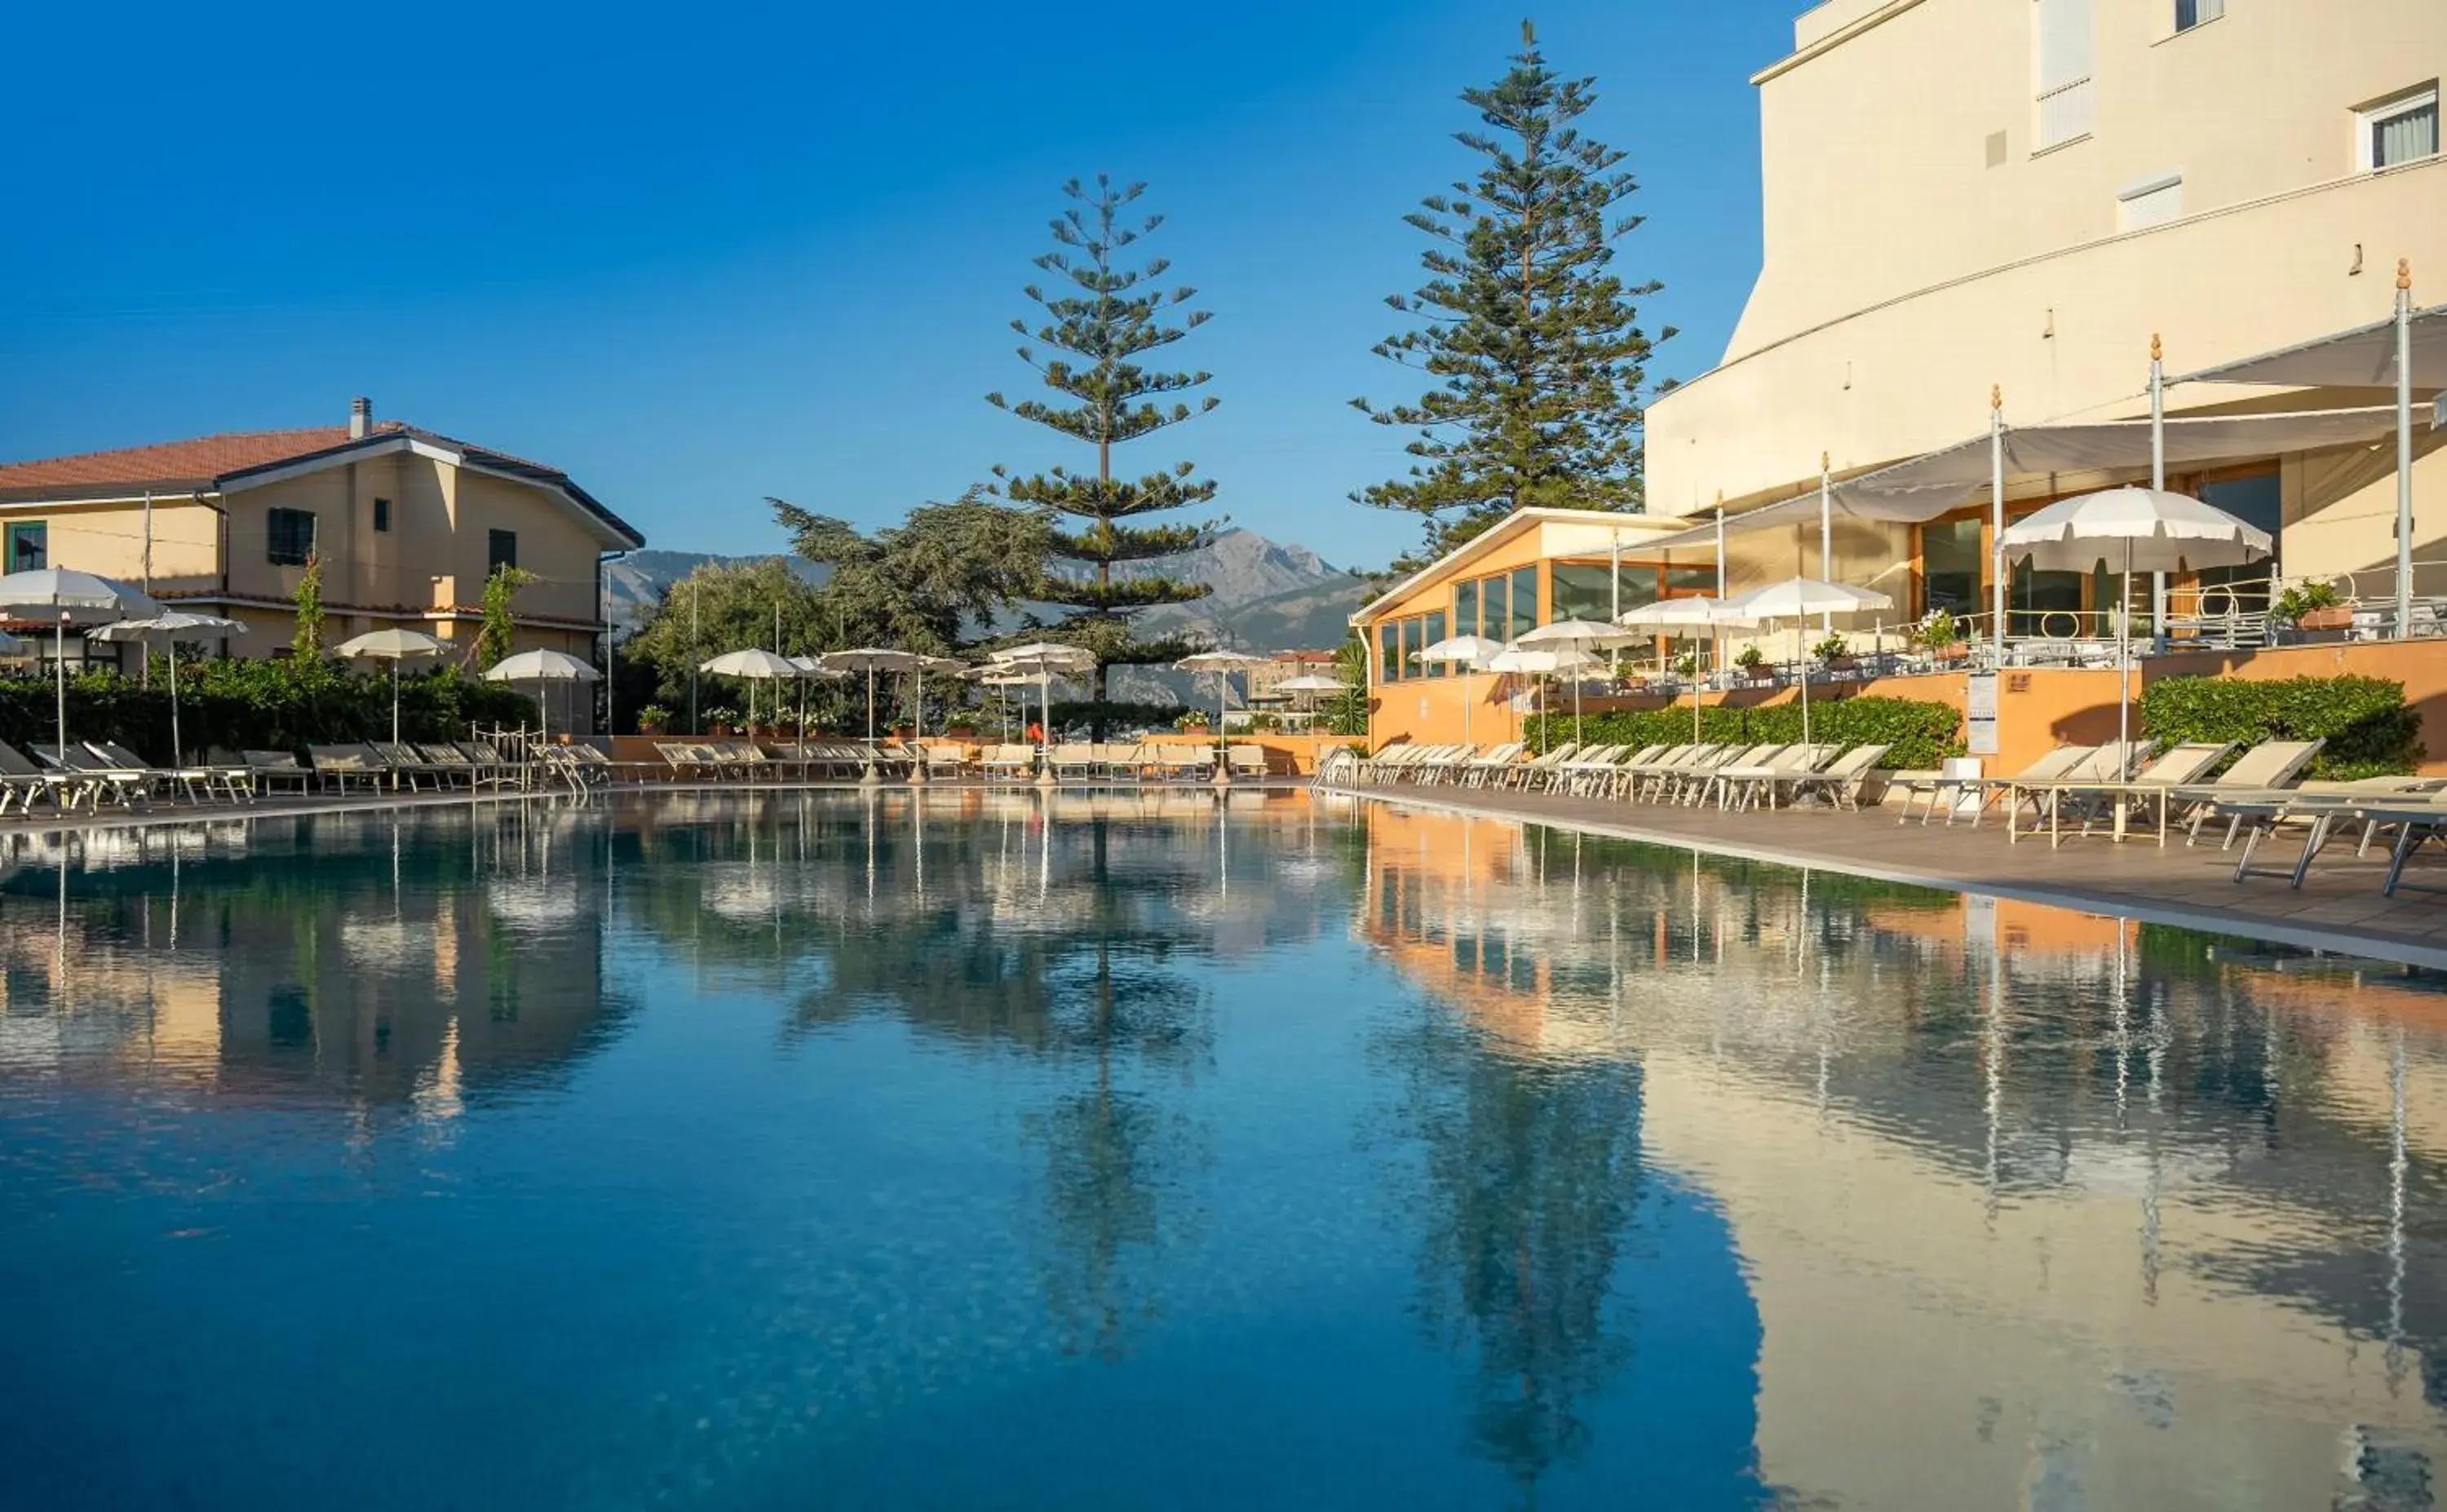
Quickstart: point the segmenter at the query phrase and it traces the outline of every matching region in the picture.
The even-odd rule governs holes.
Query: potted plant
[[[1696,678],[1699,671],[1699,659],[1696,652],[1687,652],[1679,657],[1672,663],[1671,670],[1676,676],[1687,680]]]
[[[2353,621],[2353,610],[2342,602],[2334,585],[2321,582],[2292,584],[2284,591],[2270,610],[2272,617],[2290,624],[2300,631],[2307,633],[2349,629]]]
[[[1839,633],[1831,633],[1811,648],[1811,656],[1831,671],[1851,671],[1856,664],[1846,637]]]
[[[1203,733],[1211,729],[1211,716],[1202,709],[1191,709],[1184,712],[1175,722],[1177,729],[1186,733]]]
[[[1756,682],[1766,680],[1768,659],[1755,643],[1745,645],[1735,660],[1736,665],[1750,681]]]
[[[736,734],[736,726],[739,716],[736,710],[718,706],[705,709],[702,717],[715,738],[730,738]]]
[[[668,731],[672,718],[670,710],[658,705],[649,705],[638,710],[637,721],[640,733],[647,735],[661,735]]]
[[[1914,639],[1936,660],[1942,662],[1957,662],[1966,658],[1968,652],[1961,628],[1949,611],[1939,609],[1931,613],[1914,631]]]

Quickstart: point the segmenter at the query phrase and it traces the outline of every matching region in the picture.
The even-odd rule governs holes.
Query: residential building
[[[515,599],[519,649],[550,648],[591,659],[602,630],[600,566],[604,558],[642,546],[644,538],[560,470],[396,422],[376,422],[368,400],[356,400],[346,425],[221,435],[50,460],[0,464],[0,550],[10,571],[49,566],[79,569],[147,588],[158,599],[247,622],[252,633],[226,641],[229,655],[285,655],[292,640],[295,594],[310,557],[320,559],[328,641],[402,625],[471,649],[480,628],[483,586],[495,566],[513,563],[537,575]],[[118,649],[94,645],[91,655],[119,656]]]
[[[1911,617],[1936,608],[1984,616],[1996,579],[1985,445],[1996,398],[2014,435],[2067,425],[2143,421],[2153,336],[2175,377],[2390,318],[2402,258],[2433,304],[2447,304],[2447,159],[2440,156],[2439,81],[2447,72],[2447,8],[2433,0],[2363,0],[2346,11],[2296,0],[1828,0],[1798,18],[1793,53],[1759,71],[1765,245],[1755,286],[1721,363],[1653,405],[1646,432],[1651,501],[1700,520],[1721,500],[1736,536],[1728,573],[1733,592],[1804,571],[1885,589]],[[2285,390],[2178,382],[2166,404],[2181,436],[2168,482],[2273,531],[2279,558],[2217,595],[2214,576],[2170,584],[2195,607],[2264,603],[2267,579],[2337,579],[2367,600],[2393,595],[2397,495],[2393,368],[2362,384]],[[2148,425],[2109,424],[2084,435],[2078,460],[2008,464],[2009,513],[2149,474]],[[2096,633],[2117,590],[2106,574],[2015,572],[2009,584],[2013,633]],[[2437,383],[2421,387],[2415,477],[2417,591],[2447,594],[2447,439],[2428,424]],[[1956,482],[1879,507],[1845,498],[1868,474],[1966,446]],[[1824,466],[1834,480],[1833,562],[1822,563],[1815,501]]]

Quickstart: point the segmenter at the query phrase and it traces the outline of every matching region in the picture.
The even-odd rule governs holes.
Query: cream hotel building
[[[1652,406],[1647,430],[1648,518],[1527,521],[1397,586],[1354,620],[1375,651],[1398,618],[1432,636],[1456,590],[1494,570],[1536,569],[1537,618],[1716,588],[1715,510],[1725,510],[1729,594],[1804,573],[1876,588],[1895,600],[1888,626],[1941,608],[1985,622],[1995,588],[1989,442],[1993,415],[2007,427],[2007,513],[2149,475],[2148,391],[2153,335],[2164,342],[2169,482],[2271,530],[2279,557],[2221,597],[2215,574],[2171,585],[2170,612],[2266,599],[2271,581],[2335,580],[2366,602],[2393,601],[2398,428],[2392,331],[2339,351],[2332,381],[2307,386],[2189,381],[2189,375],[2395,319],[2400,263],[2409,264],[2419,335],[2414,434],[2416,592],[2447,595],[2447,462],[2434,420],[2447,342],[2447,166],[2440,153],[2440,79],[2447,74],[2447,3],[2431,0],[1828,0],[1795,21],[1793,51],[1755,75],[1761,117],[1764,248],[1754,291],[1720,362]],[[2115,600],[2105,574],[2014,573],[2009,579],[2008,633],[2096,633]],[[1406,687],[1380,702],[1377,737],[1459,738],[1452,720]],[[1504,639],[1531,620],[1515,582],[1503,626],[1453,622]],[[1822,464],[1832,481],[1832,562],[1820,561]],[[1372,654],[1379,685],[1428,674]],[[1613,557],[1626,563],[1619,592],[1592,593]]]

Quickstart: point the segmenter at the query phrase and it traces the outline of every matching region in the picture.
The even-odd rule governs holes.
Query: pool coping
[[[1450,802],[1413,791],[1394,792],[1334,786],[1318,788],[1321,793],[1466,817],[1485,818],[1628,841],[1676,850],[1810,870],[1832,871],[1871,880],[1924,887],[1968,897],[1998,898],[2186,929],[2427,969],[2447,970],[2447,945],[2428,946],[2396,936],[2338,926],[2311,928],[2243,910],[2184,908],[2148,898],[2107,890],[2083,890],[2050,884],[1978,880],[1927,869],[1712,836],[1704,844],[1684,834],[1499,802]]]

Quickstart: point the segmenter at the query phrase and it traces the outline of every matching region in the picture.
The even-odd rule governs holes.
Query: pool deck
[[[2261,847],[2250,878],[2232,879],[2242,847],[2221,852],[2208,827],[2200,845],[2188,848],[2179,831],[2162,849],[2152,836],[2070,838],[2052,850],[2044,835],[2009,844],[2002,822],[1898,823],[1895,812],[1789,811],[1740,814],[1593,798],[1443,787],[1342,788],[1349,796],[1399,805],[1532,823],[1726,856],[2148,920],[2291,946],[2447,970],[2447,896],[2415,889],[2447,884],[2447,859],[2435,849],[2415,856],[2398,898],[2382,897],[2386,847],[2359,860],[2350,841],[2333,842],[2319,854],[2299,891],[2286,879],[2303,843],[2300,831],[2286,831]]]

